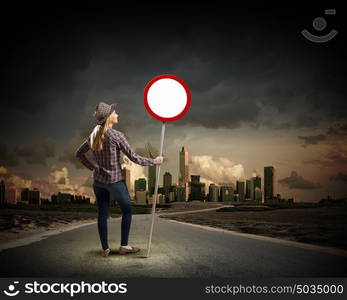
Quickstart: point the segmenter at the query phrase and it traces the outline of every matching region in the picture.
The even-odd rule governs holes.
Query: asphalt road
[[[326,253],[312,249],[306,249],[290,245],[217,231],[213,231],[198,227],[167,220],[156,216],[152,238],[151,253],[150,258],[145,258],[151,215],[133,215],[129,244],[143,249],[137,254],[120,255],[117,253],[120,241],[120,219],[109,220],[109,243],[112,251],[109,257],[105,258],[100,256],[100,243],[96,223],[88,225],[55,235],[51,235],[44,239],[30,244],[0,251],[0,277],[90,277],[111,278],[148,277],[174,278],[247,277],[347,277],[347,256]]]

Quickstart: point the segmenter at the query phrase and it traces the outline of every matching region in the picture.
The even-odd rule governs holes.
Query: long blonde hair
[[[110,115],[103,124],[102,124],[97,132],[95,137],[91,146],[91,149],[94,151],[99,151],[103,150],[103,142],[105,138],[105,133],[109,127],[110,121]]]

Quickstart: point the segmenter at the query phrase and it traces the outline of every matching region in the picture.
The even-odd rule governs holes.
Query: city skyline
[[[283,196],[279,187],[280,183],[285,179],[276,180],[276,168],[273,166],[264,166],[263,176],[256,172],[252,172],[251,177],[235,177],[235,180],[228,181],[224,179],[221,181],[211,181],[204,178],[200,180],[201,174],[191,174],[189,171],[189,151],[183,145],[178,154],[179,158],[177,182],[172,182],[172,175],[168,170],[162,173],[160,177],[159,186],[162,190],[162,194],[168,197],[169,191],[165,191],[165,187],[177,186],[186,187],[186,192],[185,201],[194,200],[190,198],[190,189],[189,185],[192,181],[194,177],[199,177],[198,181],[204,183],[204,193],[209,194],[212,185],[217,187],[226,185],[230,185],[238,196],[240,201],[247,199],[256,200],[263,202],[267,202],[278,195]],[[144,181],[145,189],[149,196],[153,196],[154,188],[156,166],[140,166],[132,163],[126,156],[122,155],[124,160],[122,171],[124,175],[124,179],[131,194],[136,198],[136,182]],[[27,187],[23,188],[19,188],[10,183],[8,187],[9,191],[15,190],[13,195],[17,195],[16,201],[20,201],[20,196]],[[142,170],[147,169],[147,176],[144,175],[135,177],[132,173],[134,166],[137,170],[140,167]],[[55,193],[49,195],[45,194],[41,195],[43,199],[51,198]],[[92,194],[84,194],[79,196],[94,198]],[[293,199],[297,202],[301,202],[290,194],[287,198]],[[325,196],[332,196],[330,195],[323,195],[314,202],[320,201]],[[39,190],[37,187],[33,187],[32,190]],[[257,187],[259,190],[260,195],[257,195]],[[65,194],[60,191],[57,192],[60,194]],[[3,178],[0,183],[3,185]],[[154,155],[149,153],[149,157]]]

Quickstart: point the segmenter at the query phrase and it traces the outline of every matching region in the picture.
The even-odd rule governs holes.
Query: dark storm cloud
[[[73,142],[77,140],[70,141],[70,144],[64,149],[63,154],[58,157],[58,161],[62,162],[66,162],[70,163],[76,167],[78,169],[84,169],[85,167],[76,157],[75,155],[76,151],[80,145],[84,140],[80,142]],[[93,157],[92,156],[91,151],[88,151],[85,155],[90,161],[94,161]]]
[[[320,135],[306,136],[299,136],[297,137],[303,141],[303,146],[312,145],[316,145],[321,142],[326,140],[326,136],[322,134],[318,134]]]
[[[76,135],[69,141],[62,154],[58,157],[58,161],[70,163],[78,169],[84,169],[85,167],[75,156],[76,151],[78,148],[86,139],[88,137],[95,126],[95,121],[92,117],[95,107],[90,106],[84,114],[76,131]],[[127,134],[126,123],[127,122],[121,122],[123,123],[113,127],[115,129],[123,132],[130,145],[136,153],[146,157],[150,157],[146,146],[139,148],[133,148],[133,142],[131,138]],[[159,152],[156,148],[149,144],[148,147],[153,153],[154,157],[158,155]],[[94,161],[94,159],[91,151],[87,151],[86,155],[89,160]],[[124,153],[121,153],[121,161],[123,161]]]
[[[329,139],[330,138],[335,138],[333,137],[341,138],[347,135],[347,123],[337,123],[329,126],[329,127],[324,134],[313,135],[309,136],[298,136],[299,139],[302,140],[303,144],[302,145],[303,147],[307,147],[309,145],[317,145]]]
[[[18,157],[19,158],[24,158],[27,164],[39,164],[46,165],[46,159],[50,158],[55,156],[56,152],[55,147],[55,142],[50,136],[43,141],[44,142],[38,143],[22,144],[18,145],[14,148],[14,152]]]
[[[325,154],[321,155],[317,158],[314,158],[309,160],[305,160],[304,163],[312,164],[327,167],[340,167],[347,166],[347,151],[339,147],[335,146],[334,145],[334,149]]]
[[[324,58],[331,63],[323,63],[321,69],[312,74],[312,87],[311,92],[306,95],[306,101],[310,108],[310,112],[314,115],[318,114],[320,116],[325,120],[346,120],[346,116],[345,112],[347,109],[346,95],[347,95],[345,86],[346,76],[343,72],[344,69],[343,62],[346,58],[341,55],[341,49],[334,49],[330,55],[336,55],[336,58]]]
[[[16,110],[33,115],[47,111],[53,104],[64,106],[68,101],[72,103],[71,108],[77,113],[93,90],[100,91],[99,95],[112,95],[119,103],[126,118],[124,126],[142,126],[152,118],[144,119],[145,110],[134,107],[134,98],[141,98],[144,85],[154,76],[164,73],[173,73],[186,81],[192,91],[192,105],[187,115],[172,125],[198,125],[211,128],[237,128],[244,122],[257,126],[264,124],[277,129],[283,128],[282,116],[289,115],[291,127],[312,127],[324,120],[333,120],[346,118],[341,112],[346,111],[345,90],[341,58],[344,48],[341,40],[334,41],[335,48],[319,48],[320,45],[311,45],[300,36],[301,19],[296,15],[295,23],[290,11],[286,14],[281,8],[275,14],[265,11],[232,11],[208,7],[200,8],[196,7],[179,12],[177,20],[177,12],[172,9],[158,13],[149,8],[119,12],[119,8],[111,8],[107,10],[81,11],[76,12],[62,11],[30,19],[24,32],[24,38],[6,46],[10,59],[6,62],[4,102],[10,112],[4,116],[3,122],[8,122]],[[272,120],[263,120],[262,115],[274,109]],[[24,28],[19,26],[16,33]]]
[[[2,76],[3,90],[2,105],[6,106],[8,113],[12,111],[27,113],[34,116],[48,109],[52,104],[66,99],[74,88],[76,84],[76,74],[87,67],[91,57],[90,51],[90,47],[84,43],[83,34],[75,32],[73,28],[64,28],[61,23],[63,20],[57,23],[42,16],[34,20],[26,20],[27,16],[22,16],[18,13],[17,18],[23,17],[23,19],[18,21],[18,27],[13,26],[12,31],[7,34],[18,36],[18,40],[12,42],[4,45],[3,49],[7,55],[8,59],[4,63],[4,67]],[[28,21],[25,26],[20,26],[22,22]],[[80,34],[79,40],[76,40],[76,34]]]
[[[32,180],[36,177],[34,173],[33,173],[31,168],[25,169],[24,170],[21,168],[17,168],[15,171],[15,175],[16,175],[25,180]]]
[[[335,175],[330,177],[330,180],[333,181],[338,181],[347,182],[347,174],[345,173],[340,172]]]
[[[0,144],[0,166],[9,167],[17,166],[19,162],[17,156],[10,150],[6,144]]]
[[[342,136],[347,135],[347,123],[338,123],[336,124],[332,124],[328,129],[326,133],[327,135],[334,136]]]
[[[294,119],[293,125],[298,128],[310,128],[314,127],[319,124],[322,120],[323,119],[319,116],[321,115],[315,115],[308,109],[310,108],[306,108],[307,111],[303,112],[297,112]]]
[[[317,184],[305,179],[301,176],[295,171],[292,171],[290,176],[282,179],[278,180],[278,183],[283,184],[281,185],[286,186],[290,189],[316,189],[321,187],[321,186],[318,182]]]
[[[294,125],[289,122],[282,122],[284,123],[280,123],[272,127],[275,129],[289,129],[293,127],[293,126]],[[273,124],[272,122],[271,126]]]

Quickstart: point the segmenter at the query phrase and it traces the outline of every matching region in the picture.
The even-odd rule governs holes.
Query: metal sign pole
[[[161,164],[157,164],[156,167],[156,177],[155,188],[152,205],[152,214],[150,230],[147,247],[147,252],[146,257],[149,257],[150,253],[151,240],[153,231],[154,221],[156,206],[157,199],[158,187],[159,183],[160,175]],[[163,146],[165,130],[165,121],[163,121],[162,125],[161,136],[160,153],[159,157],[163,155]]]

